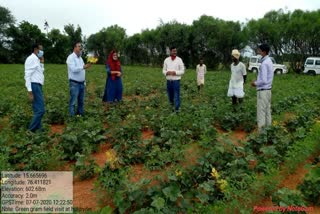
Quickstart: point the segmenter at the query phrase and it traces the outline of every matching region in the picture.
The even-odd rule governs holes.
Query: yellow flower
[[[211,174],[213,178],[218,179],[219,177],[219,175],[216,169],[214,168],[212,168],[212,170]]]
[[[175,173],[177,177],[183,176],[182,175],[182,170],[181,172],[178,168],[176,171],[175,169]]]
[[[220,179],[217,181],[218,187],[222,192],[224,192],[228,184],[226,180],[222,179]]]
[[[87,63],[89,63],[93,64],[97,63],[98,60],[99,59],[93,56],[88,56],[87,59]]]
[[[279,122],[275,120],[272,122],[273,127],[274,126],[280,125],[279,124]]]
[[[117,164],[118,164],[118,160],[117,155],[115,150],[111,149],[107,151],[106,150],[105,156],[106,154],[106,162],[110,164],[110,166],[112,169],[116,168]]]

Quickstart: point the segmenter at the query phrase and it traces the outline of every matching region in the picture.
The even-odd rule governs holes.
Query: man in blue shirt
[[[69,112],[71,117],[72,116],[76,115],[83,116],[84,114],[84,106],[85,84],[85,69],[91,67],[91,64],[84,64],[84,62],[81,56],[82,54],[81,42],[75,42],[73,46],[73,53],[69,55],[66,62],[68,67],[68,75],[70,91]],[[78,104],[77,108],[77,112],[75,114],[75,108],[76,100]]]
[[[274,77],[273,64],[268,54],[269,54],[270,49],[269,45],[265,44],[261,44],[258,49],[258,53],[262,56],[261,60],[261,64],[259,68],[259,71],[257,80],[252,82],[251,85],[257,89],[257,115],[258,131],[261,132],[262,128],[268,126],[270,126],[272,122],[271,113],[271,93],[273,78]]]

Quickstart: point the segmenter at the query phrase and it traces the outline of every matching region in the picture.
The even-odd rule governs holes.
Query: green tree
[[[209,16],[203,15],[199,19],[194,21],[192,27],[192,57],[196,65],[200,57],[204,58],[205,62],[207,66],[213,68],[217,68],[220,63],[225,65],[229,65],[231,60],[230,53],[231,55],[231,50],[235,48],[239,49],[243,48],[246,44],[246,35],[242,32],[240,23],[230,21],[226,21]]]
[[[0,63],[5,63],[9,62],[9,57],[8,59],[9,54],[8,45],[8,41],[7,32],[6,32],[10,25],[12,25],[15,23],[15,19],[11,13],[7,8],[0,6]]]
[[[45,46],[45,54],[46,62],[53,63],[58,63],[62,64],[65,63],[67,55],[70,53],[69,41],[69,37],[68,36],[61,33],[59,29],[52,29],[47,35],[48,43],[49,44]]]
[[[46,42],[46,39],[45,34],[43,34],[37,26],[25,21],[22,21],[19,25],[18,27],[11,25],[10,26],[7,31],[7,35],[10,39],[8,42],[10,53],[10,61],[16,63],[23,63],[28,55],[30,55],[32,51],[31,48],[32,44],[36,43],[40,43],[42,44]]]
[[[182,58],[186,67],[188,67],[191,61],[190,58],[190,46],[189,39],[191,31],[191,27],[185,24],[181,24],[175,21],[171,21],[173,22],[165,23],[167,24],[162,23],[158,26],[156,30],[157,30],[159,35],[158,38],[158,46],[159,58],[162,63],[164,59],[164,58],[168,56],[169,52],[169,48],[172,46],[176,47],[178,51],[178,55]]]
[[[110,51],[114,49],[121,53],[123,51],[124,47],[125,40],[127,37],[125,30],[125,29],[117,25],[114,25],[107,28],[104,28],[97,33],[95,34],[90,35],[87,40],[87,48],[89,51],[93,51],[99,54],[100,56],[99,58],[100,62],[104,62],[106,59]]]
[[[70,52],[73,50],[73,44],[76,42],[82,42],[82,30],[80,26],[78,25],[76,29],[73,24],[69,24],[64,26],[64,30],[68,37],[69,43],[68,41],[68,45]]]
[[[130,64],[149,64],[149,62],[148,57],[149,59],[148,53],[148,49],[144,47],[141,37],[142,37],[142,34],[134,34],[134,35],[126,39],[125,40],[124,51],[126,58],[126,62]]]

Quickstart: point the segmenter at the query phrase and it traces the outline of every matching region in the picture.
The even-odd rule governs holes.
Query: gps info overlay
[[[72,172],[62,171],[1,171],[1,213],[73,213],[73,176]]]

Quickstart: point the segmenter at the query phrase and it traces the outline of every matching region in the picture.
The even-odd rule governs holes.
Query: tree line
[[[205,15],[196,20],[190,25],[184,24],[174,21],[166,23],[162,22],[154,29],[146,29],[131,36],[127,35],[125,29],[117,25],[107,27],[87,37],[83,36],[81,26],[70,24],[65,25],[62,32],[58,29],[52,29],[46,33],[41,32],[38,26],[25,21],[16,24],[15,18],[7,8],[0,6],[0,63],[23,63],[25,59],[30,53],[31,44],[37,42],[43,44],[47,63],[65,63],[66,57],[71,51],[73,42],[80,41],[84,44],[84,53],[93,52],[99,55],[99,63],[104,63],[109,52],[115,48],[121,53],[121,57],[124,64],[139,65],[161,66],[170,46],[177,47],[179,56],[184,60],[186,67],[194,66],[199,62],[199,58],[203,58],[208,68],[216,69],[222,65],[229,66],[231,58],[230,54],[232,49],[241,49],[248,45],[255,50],[259,43],[268,43],[271,47],[271,53],[277,60],[289,62],[292,69],[298,71],[307,56],[320,56],[320,10],[308,11],[296,10],[292,12],[281,10],[267,12],[261,19],[252,19],[245,23],[224,20]]]

